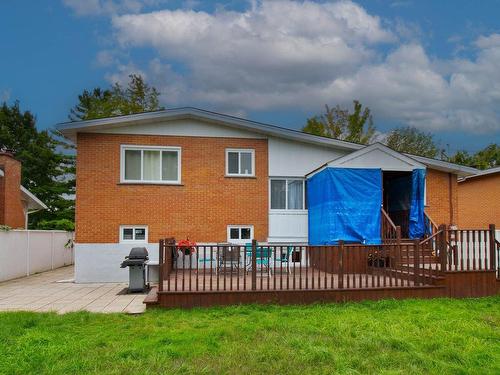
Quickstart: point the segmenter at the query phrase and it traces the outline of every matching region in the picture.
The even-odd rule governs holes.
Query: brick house
[[[482,229],[488,227],[489,224],[495,224],[500,230],[500,167],[484,170],[475,175],[466,177],[458,181],[458,221],[460,228],[469,229]]]
[[[0,151],[0,225],[4,225],[16,229],[20,228],[25,229],[27,228],[29,213],[48,208],[47,206],[25,188],[21,184],[21,163],[13,157],[11,153],[4,151]]]
[[[456,225],[459,221],[457,202],[457,178],[476,174],[475,169],[428,158],[397,153],[378,143],[368,146],[306,134],[292,130],[193,108],[180,108],[125,116],[60,124],[57,128],[77,145],[75,276],[77,282],[106,281],[125,281],[128,273],[118,266],[134,244],[140,243],[148,248],[152,259],[156,259],[159,238],[192,239],[198,243],[234,242],[243,244],[251,239],[272,243],[308,243],[309,211],[307,205],[307,180],[324,168],[378,169],[385,190],[395,189],[392,183],[403,177],[410,181],[413,170],[424,170],[426,176],[423,195],[426,215],[438,224]],[[390,213],[392,220],[403,222],[408,219],[408,209]],[[381,200],[385,209],[391,198],[386,193]]]

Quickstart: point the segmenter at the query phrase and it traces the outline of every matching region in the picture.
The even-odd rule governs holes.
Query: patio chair
[[[279,264],[280,269],[282,268],[284,264],[288,273],[291,273],[291,270],[290,265],[292,261],[292,253],[294,250],[294,246],[287,246],[286,249],[280,249],[279,253],[276,253],[275,258],[276,266],[277,268]]]
[[[218,272],[224,271],[225,273],[228,269],[230,272],[237,271],[240,265],[240,257],[239,246],[236,246],[229,243],[222,243],[218,245],[218,249],[217,253],[218,259],[217,264]]]
[[[272,272],[270,265],[270,260],[272,256],[272,248],[265,246],[257,246],[255,256],[256,270],[252,270],[252,244],[250,243],[245,244],[245,249],[247,261],[246,270],[248,271],[250,270],[255,271],[259,269],[262,275],[264,270],[266,270],[269,277],[271,276]]]
[[[197,269],[199,271],[204,269],[206,273],[214,271],[217,275],[217,248],[208,247],[203,248],[203,256],[200,251],[201,247],[199,249]]]

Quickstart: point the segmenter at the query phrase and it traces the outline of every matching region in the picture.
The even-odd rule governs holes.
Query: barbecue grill
[[[121,264],[121,268],[129,267],[129,292],[142,292],[146,290],[146,285],[145,270],[146,264],[149,258],[147,249],[144,247],[135,247],[131,249],[129,254]]]

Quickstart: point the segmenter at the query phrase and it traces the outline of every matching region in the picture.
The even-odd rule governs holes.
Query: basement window
[[[136,242],[140,242],[147,243],[148,237],[148,230],[147,226],[127,226],[123,225],[125,226],[120,226],[120,242],[123,243]]]
[[[253,238],[253,226],[249,225],[243,226],[227,226],[227,234],[228,242],[239,243],[245,243],[250,242]]]

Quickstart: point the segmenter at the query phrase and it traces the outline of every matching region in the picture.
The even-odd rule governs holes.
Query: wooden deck
[[[488,230],[462,231],[440,230],[425,240],[406,243],[399,241],[378,245],[344,244],[340,242],[338,246],[257,245],[254,240],[251,249],[236,245],[220,245],[198,246],[190,252],[164,241],[160,241],[160,284],[152,290],[145,302],[148,307],[187,307],[256,303],[273,303],[282,304],[351,301],[388,298],[478,297],[498,294],[497,272],[500,276],[500,243],[493,238],[494,226]],[[482,241],[470,241],[468,232],[472,232],[472,239],[481,237]]]

